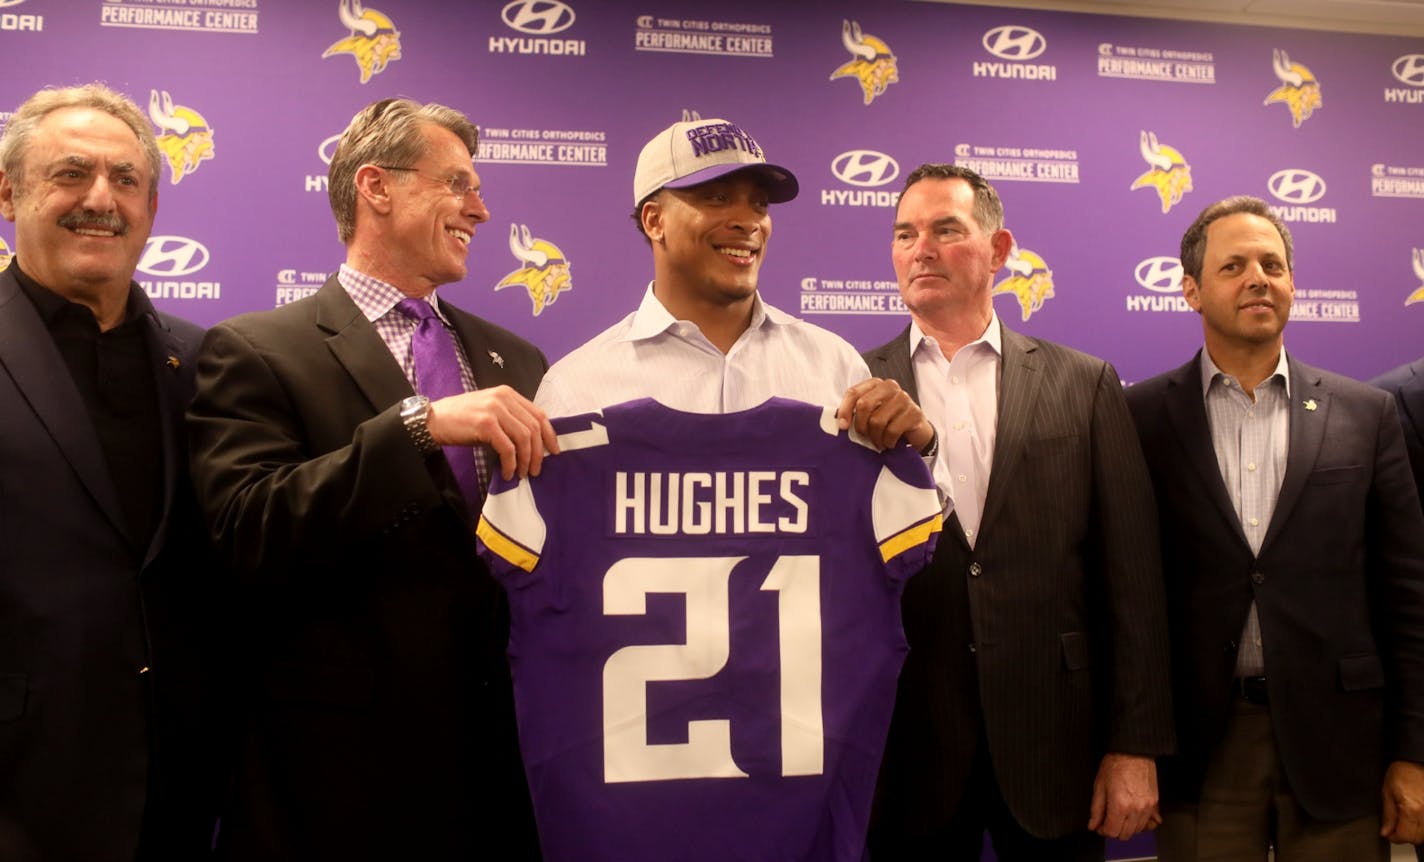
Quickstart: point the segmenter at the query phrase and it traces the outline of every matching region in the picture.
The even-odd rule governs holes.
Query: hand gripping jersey
[[[931,477],[917,454],[904,446],[882,453],[838,430],[832,410],[777,398],[746,412],[718,415],[681,413],[646,399],[554,421],[562,454],[547,458],[537,479],[493,482],[478,529],[482,552],[508,592],[512,615],[510,649],[522,750],[546,861],[655,860],[860,862],[869,810],[906,646],[899,618],[904,581],[930,559],[942,514]]]

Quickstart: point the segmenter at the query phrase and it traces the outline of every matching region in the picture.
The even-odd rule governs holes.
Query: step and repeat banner
[[[565,0],[0,0],[0,122],[32,91],[46,84],[103,80],[146,107],[165,157],[158,216],[138,277],[160,307],[201,323],[292,301],[312,292],[344,258],[326,199],[326,167],[337,136],[355,111],[374,99],[398,94],[459,107],[483,128],[478,165],[493,218],[473,239],[468,280],[444,289],[447,298],[531,338],[555,359],[634,308],[651,274],[651,257],[630,220],[632,167],[643,142],[683,116],[731,118],[758,138],[771,159],[799,173],[801,196],[774,209],[774,233],[760,283],[768,301],[838,332],[863,349],[888,339],[907,323],[889,260],[891,223],[902,177],[923,161],[971,165],[999,187],[1018,245],[995,286],[997,311],[1009,325],[1107,357],[1130,382],[1176,365],[1200,344],[1200,325],[1181,297],[1178,241],[1195,214],[1213,199],[1245,192],[1271,201],[1295,234],[1297,298],[1286,343],[1305,360],[1367,377],[1424,353],[1424,39],[881,0],[803,3]],[[13,226],[0,222],[0,261],[13,249]]]

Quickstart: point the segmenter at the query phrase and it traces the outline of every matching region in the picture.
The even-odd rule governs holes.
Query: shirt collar
[[[394,310],[399,303],[409,297],[394,286],[342,263],[337,274],[338,281],[369,322],[374,322]],[[432,306],[442,321],[449,325],[450,321],[445,317],[433,290],[424,300]]]
[[[1201,382],[1204,399],[1209,391],[1212,383],[1217,375],[1228,376],[1217,367],[1209,355],[1209,351],[1204,348],[1201,351]],[[1285,397],[1290,398],[1290,378],[1289,367],[1286,352],[1282,346],[1275,369],[1263,382],[1267,382],[1276,377],[1281,377]]]
[[[991,310],[991,317],[984,331],[979,338],[965,345],[965,349],[979,344],[987,345],[996,355],[1002,355],[1001,327],[995,311]],[[938,350],[938,344],[932,337],[925,334],[912,316],[909,334],[909,348],[912,361],[921,344],[933,343]],[[952,358],[945,356],[946,361]]]
[[[666,332],[678,322],[657,297],[654,291],[654,282],[650,282],[628,330],[620,340],[631,342],[645,340]],[[784,325],[796,322],[794,317],[763,302],[758,292],[754,295],[752,315],[747,331],[751,331],[772,325]]]
[[[97,323],[88,307],[70,300],[36,281],[21,269],[19,257],[11,260],[10,268],[22,290],[30,299],[47,328],[53,328],[65,313],[82,313],[87,321],[97,328]],[[122,325],[144,316],[156,316],[157,312],[146,294],[131,282]]]

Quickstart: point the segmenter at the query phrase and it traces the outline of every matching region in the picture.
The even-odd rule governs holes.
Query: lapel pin
[[[500,354],[493,350],[489,350],[488,354],[493,363],[500,368],[504,368],[505,361]]]
[[[1317,409],[1317,402],[1313,399],[1306,399],[1303,403],[1305,410],[1312,412]]]
[[[166,360],[166,365],[171,369],[177,370],[181,365],[179,358],[175,355],[169,355]]]

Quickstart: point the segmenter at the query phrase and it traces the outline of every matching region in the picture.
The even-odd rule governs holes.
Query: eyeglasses
[[[412,167],[382,165],[377,164],[373,166],[386,170],[411,172],[435,182],[446,187],[452,195],[463,200],[472,191],[478,199],[483,200],[482,190],[471,183],[465,176],[456,176],[445,178],[431,175]]]

